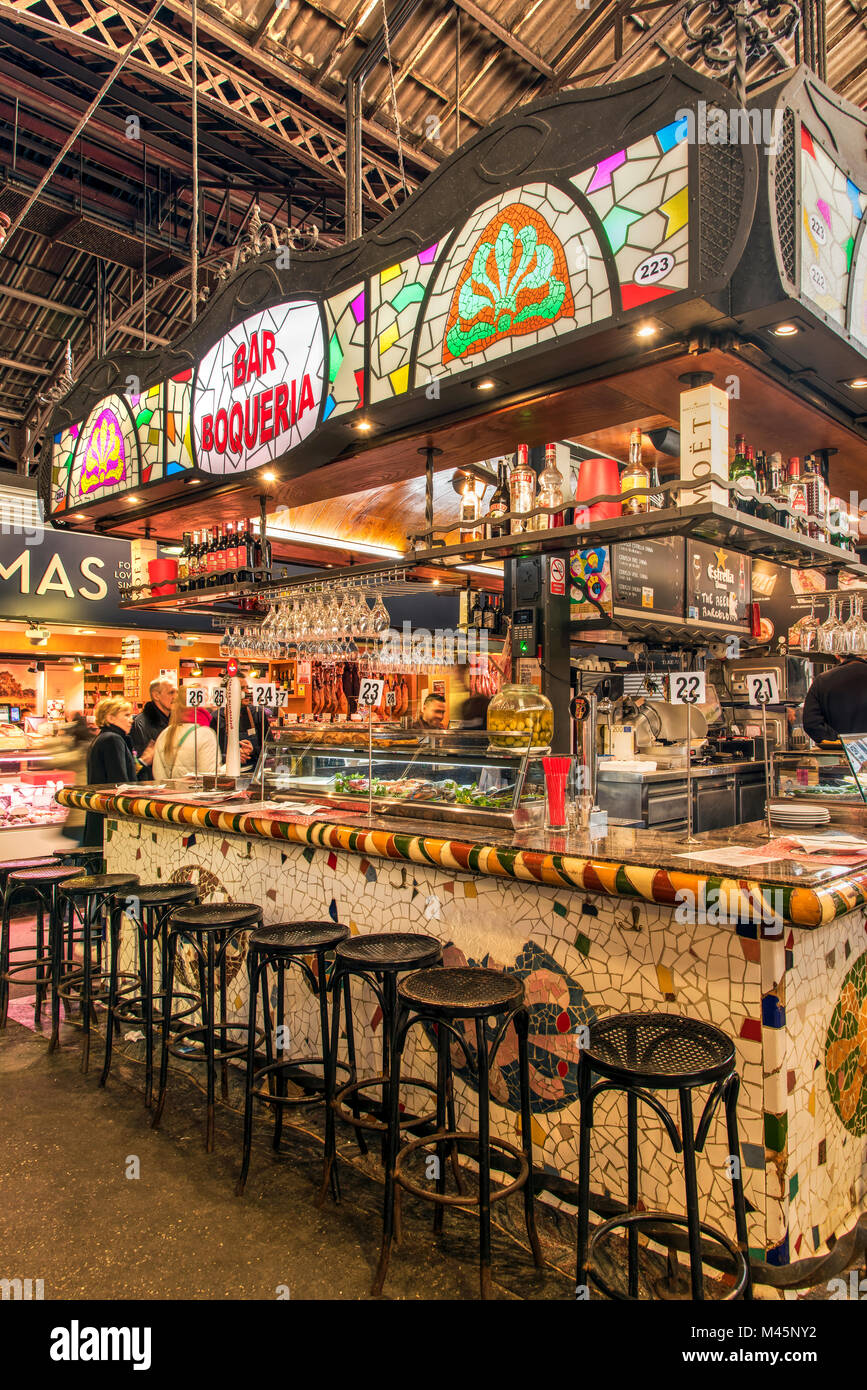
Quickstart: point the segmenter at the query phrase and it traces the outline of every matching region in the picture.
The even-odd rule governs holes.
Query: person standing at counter
[[[141,712],[134,718],[131,731],[132,746],[142,765],[141,780],[150,780],[153,776],[151,769],[156,741],[162,732],[168,727],[173,702],[177,693],[173,684],[165,679],[158,679],[151,682],[149,689],[150,698],[145,704]]]
[[[100,700],[93,715],[99,731],[89,750],[87,760],[87,783],[91,785],[132,783],[136,781],[138,769],[130,735],[133,718],[133,706],[127,701],[114,697]],[[88,812],[85,821],[84,845],[95,846],[103,843],[105,819],[100,813]]]
[[[817,744],[835,742],[840,734],[861,733],[867,732],[867,661],[851,654],[839,664],[825,671],[814,679],[804,702],[802,721],[805,732]]]
[[[218,757],[216,736],[211,727],[207,711],[186,707],[183,695],[179,691],[175,697],[168,726],[156,740],[153,762],[153,776],[160,781],[199,775],[213,776],[216,772]]]

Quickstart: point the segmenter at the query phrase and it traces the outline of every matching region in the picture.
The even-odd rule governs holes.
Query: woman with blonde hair
[[[87,781],[89,785],[115,785],[136,782],[138,768],[130,737],[130,730],[134,713],[132,705],[122,698],[110,697],[99,701],[93,714],[99,731],[87,754]],[[86,818],[84,844],[94,846],[103,843],[104,831],[104,816],[95,812],[88,812]]]
[[[181,690],[176,695],[171,708],[169,725],[157,738],[154,750],[153,775],[157,781],[170,780],[198,775],[214,775],[217,770],[217,739],[210,727],[210,717],[206,710],[185,706],[185,693]]]

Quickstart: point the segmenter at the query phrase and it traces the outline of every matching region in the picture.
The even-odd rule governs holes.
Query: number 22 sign
[[[670,702],[676,704],[700,704],[705,702],[706,696],[706,677],[704,672],[679,672],[671,674],[669,678]]]

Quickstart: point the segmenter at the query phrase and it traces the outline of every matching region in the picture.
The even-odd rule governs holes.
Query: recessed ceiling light
[[[777,325],[771,331],[774,336],[787,337],[796,335],[801,330],[797,324],[789,322],[785,322]]]
[[[202,479],[192,478],[188,480],[188,486],[196,486],[201,485]]]
[[[273,469],[265,469],[261,475],[263,481],[270,483],[277,481],[278,475]]]
[[[129,505],[137,505],[140,500],[137,496],[130,496],[126,499]]]
[[[659,331],[659,326],[651,320],[638,325],[635,331],[635,336],[641,339],[645,339],[655,336]]]
[[[371,421],[364,419],[353,421],[353,428],[358,431],[364,433],[370,432],[373,427]]]
[[[499,384],[494,378],[484,377],[472,383],[474,389],[486,392],[496,389]]]
[[[852,389],[858,390],[867,388],[867,378],[863,377],[857,377],[847,382],[847,385]]]

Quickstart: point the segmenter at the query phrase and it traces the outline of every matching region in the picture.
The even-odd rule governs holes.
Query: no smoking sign
[[[550,561],[550,572],[549,576],[550,588],[551,595],[565,595],[566,589],[566,563],[564,559],[553,557]]]

